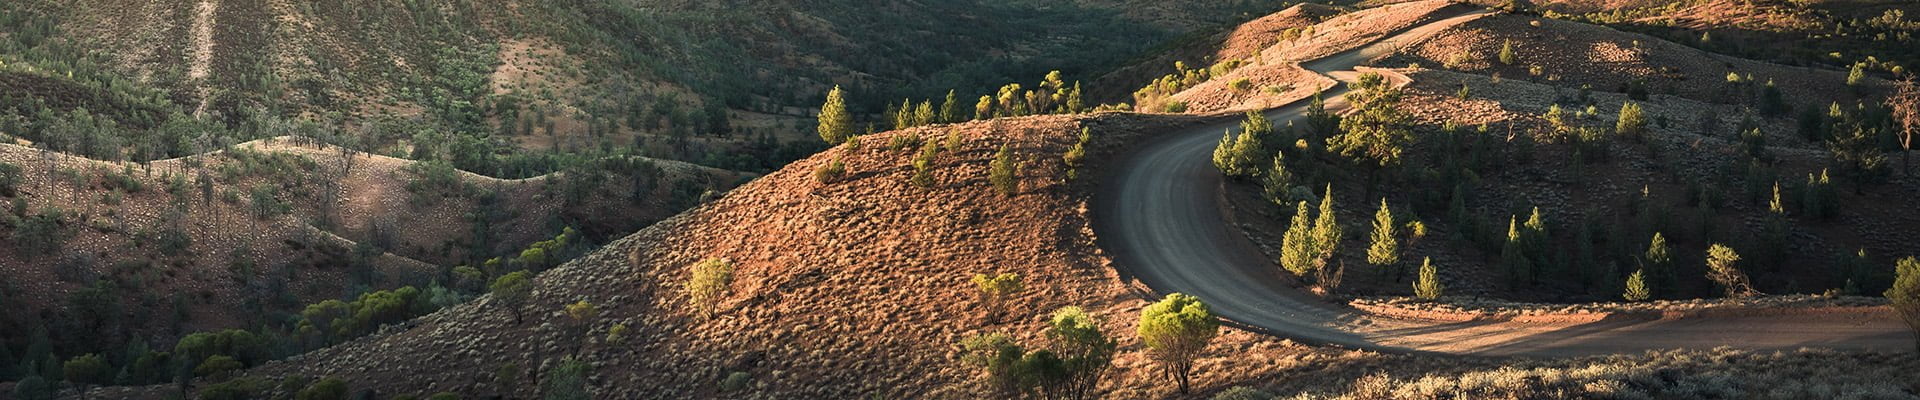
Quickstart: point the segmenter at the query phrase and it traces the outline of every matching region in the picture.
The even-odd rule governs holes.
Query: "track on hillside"
[[[1237,130],[1237,121],[1227,121],[1168,133],[1122,157],[1095,194],[1095,226],[1101,246],[1113,255],[1122,278],[1139,281],[1159,294],[1178,292],[1198,296],[1232,326],[1308,343],[1393,352],[1426,352],[1471,355],[1565,356],[1639,352],[1662,349],[1731,347],[1753,349],[1784,349],[1818,347],[1852,350],[1911,351],[1913,339],[1905,326],[1893,319],[1813,318],[1802,316],[1741,317],[1616,321],[1575,324],[1489,322],[1437,323],[1373,317],[1320,299],[1290,286],[1278,267],[1225,218],[1221,175],[1211,164],[1211,153],[1223,131]],[[1303,63],[1304,68],[1345,81],[1352,81],[1356,67],[1446,29],[1492,13],[1486,10],[1468,8],[1387,36],[1356,49]],[[1303,116],[1304,101],[1264,111],[1277,127]],[[1344,110],[1344,87],[1335,87],[1323,94],[1329,111]]]

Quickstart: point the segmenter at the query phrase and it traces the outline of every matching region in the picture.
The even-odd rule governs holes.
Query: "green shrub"
[[[1643,139],[1647,129],[1647,121],[1640,106],[1633,102],[1629,101],[1622,104],[1616,124],[1616,134],[1638,141]]]
[[[1137,334],[1154,358],[1163,365],[1178,384],[1180,393],[1188,393],[1190,386],[1190,377],[1193,361],[1204,352],[1208,344],[1218,333],[1219,323],[1206,304],[1196,297],[1175,293],[1144,309],[1141,313]]]
[[[58,253],[72,234],[72,228],[68,227],[65,212],[55,208],[48,208],[22,219],[16,228],[13,238],[17,247],[30,256],[46,256]]]
[[[12,197],[17,195],[17,186],[21,179],[21,169],[16,165],[10,163],[0,162],[0,197]]]
[[[1015,162],[1010,145],[1002,145],[996,153],[989,166],[989,180],[996,190],[1004,195],[1011,196],[1018,193],[1018,182],[1017,177],[1020,166]]]
[[[1234,386],[1211,397],[1211,400],[1270,400],[1276,397],[1271,393],[1245,386]]]
[[[490,291],[495,301],[499,302],[513,314],[516,325],[522,321],[521,307],[530,297],[533,284],[531,272],[525,271],[516,271],[497,278],[490,286]]]
[[[239,378],[206,387],[199,392],[199,400],[251,400],[260,398],[262,394],[271,388],[272,384],[267,381],[255,378]]]
[[[1626,288],[1623,297],[1626,301],[1636,302],[1648,300],[1652,297],[1651,290],[1646,281],[1645,270],[1641,269],[1636,271],[1629,276],[1626,282]]]
[[[216,378],[223,377],[231,373],[245,368],[245,365],[231,357],[224,355],[213,355],[201,362],[193,371],[195,376],[201,377]]]
[[[50,400],[54,399],[55,389],[45,378],[35,375],[31,375],[15,382],[12,392],[13,399],[24,400]]]
[[[710,258],[701,261],[691,266],[689,276],[684,284],[684,289],[687,293],[689,303],[699,315],[708,316],[712,314],[719,300],[731,290],[735,267],[732,261],[721,258]]]
[[[819,183],[831,183],[837,181],[843,177],[846,171],[846,167],[838,155],[828,162],[821,164],[815,168],[814,175],[815,181]]]
[[[335,378],[325,378],[308,386],[297,393],[296,400],[345,400],[348,395],[348,387],[345,381]]]
[[[982,303],[986,305],[990,313],[989,320],[995,320],[1005,312],[1004,304],[1007,299],[1024,290],[1024,285],[1021,275],[1014,273],[991,274],[976,274],[970,279],[976,288]]]
[[[729,374],[719,383],[719,390],[722,392],[733,392],[746,389],[751,383],[752,379],[752,375],[746,372],[735,371]]]
[[[1430,257],[1423,259],[1423,263],[1419,270],[1418,277],[1414,285],[1414,292],[1416,298],[1429,301],[1437,299],[1442,295],[1444,289],[1437,276],[1437,269],[1432,265]]]
[[[1246,92],[1252,89],[1252,85],[1249,79],[1243,77],[1232,80],[1228,84],[1230,89],[1235,92]]]
[[[1180,100],[1168,100],[1162,105],[1161,112],[1166,113],[1183,113],[1187,111],[1188,107],[1187,102]]]
[[[587,387],[591,367],[585,362],[568,358],[547,373],[540,385],[542,400],[588,400],[593,398]]]
[[[1920,350],[1920,260],[1913,257],[1908,257],[1898,261],[1896,265],[1896,278],[1893,285],[1883,293],[1902,317],[1916,333],[1916,348]]]
[[[1503,41],[1502,47],[1498,55],[1498,59],[1502,64],[1509,65],[1513,65],[1517,63],[1517,55],[1514,50],[1512,41],[1510,39]]]

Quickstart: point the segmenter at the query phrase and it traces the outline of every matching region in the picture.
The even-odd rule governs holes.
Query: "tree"
[[[1341,117],[1326,110],[1324,101],[1318,92],[1311,99],[1306,108],[1304,115],[1306,122],[1306,137],[1319,138],[1329,137],[1337,132],[1341,124]]]
[[[1498,60],[1503,64],[1508,65],[1514,65],[1517,61],[1517,55],[1515,54],[1512,41],[1509,39],[1504,41],[1498,56]]]
[[[1258,166],[1259,152],[1263,145],[1257,136],[1246,133],[1236,135],[1231,131],[1225,131],[1213,154],[1213,163],[1222,173],[1230,178],[1244,178],[1256,175],[1259,171]]]
[[[1005,397],[1012,397],[1022,391],[1021,361],[1026,351],[1010,337],[999,332],[968,337],[960,343],[961,350],[960,361],[964,364],[984,369],[987,373],[988,386]]]
[[[981,120],[993,118],[995,114],[995,101],[993,96],[983,95],[979,99],[976,105],[974,120]]]
[[[1852,66],[1846,79],[1846,85],[1853,88],[1858,89],[1865,84],[1866,75],[1865,74],[1865,63],[1855,63]]]
[[[1292,184],[1294,177],[1286,167],[1285,156],[1284,152],[1276,151],[1274,155],[1269,168],[1261,174],[1261,184],[1264,194],[1268,200],[1279,206],[1285,206],[1288,200],[1292,198]]]
[[[1214,165],[1229,177],[1251,177],[1259,174],[1259,164],[1266,149],[1263,138],[1271,134],[1272,126],[1262,113],[1250,111],[1245,113],[1246,119],[1240,123],[1241,131],[1237,135],[1231,131],[1225,132],[1214,153]]]
[[[972,277],[972,282],[977,288],[981,301],[989,310],[989,320],[997,321],[1000,316],[1005,313],[1004,304],[1007,299],[1024,290],[1024,286],[1021,275],[1014,273],[1001,273],[996,275],[976,274]]]
[[[1920,260],[1913,257],[1908,257],[1897,262],[1896,267],[1896,278],[1893,285],[1884,292],[1884,296],[1889,299],[1893,307],[1916,334],[1916,348],[1920,350]]]
[[[950,90],[947,94],[944,101],[940,107],[938,117],[938,122],[945,123],[953,123],[962,122],[959,107],[961,106],[958,102],[955,90]]]
[[[1383,274],[1394,265],[1399,262],[1400,254],[1399,244],[1394,232],[1395,224],[1392,213],[1385,198],[1383,197],[1380,208],[1376,212],[1368,255],[1368,262],[1381,268]]]
[[[88,385],[102,385],[111,383],[112,373],[111,369],[103,358],[97,354],[88,354],[76,357],[64,363],[62,370],[64,377],[68,383],[74,386],[83,400],[85,396]]]
[[[1650,278],[1654,280],[1654,286],[1664,291],[1670,288],[1671,281],[1669,277],[1672,272],[1672,260],[1667,242],[1661,233],[1656,232],[1652,238],[1643,260],[1643,270],[1651,270],[1654,274]]]
[[[564,311],[577,333],[583,336],[590,330],[593,322],[598,318],[600,311],[598,307],[592,303],[583,300],[565,306]],[[580,341],[575,341],[575,343],[582,343],[584,339]]]
[[[1057,310],[1052,317],[1050,327],[1045,333],[1052,343],[1051,351],[1062,361],[1066,375],[1062,386],[1052,392],[1065,399],[1089,399],[1098,398],[1098,382],[1109,366],[1117,348],[1117,341],[1108,337],[1100,330],[1098,318],[1077,307],[1068,306]]]
[[[1190,387],[1190,373],[1194,360],[1202,354],[1210,341],[1218,334],[1218,322],[1205,303],[1195,297],[1178,293],[1173,293],[1142,311],[1137,333],[1148,349],[1151,355],[1179,385],[1179,393],[1186,394]]]
[[[1639,269],[1629,276],[1626,282],[1626,288],[1623,297],[1625,300],[1635,302],[1648,300],[1652,297],[1651,290],[1646,282],[1645,269]]]
[[[1519,228],[1517,217],[1510,217],[1509,229],[1507,233],[1507,239],[1503,246],[1501,255],[1503,271],[1508,279],[1508,288],[1516,288],[1523,282],[1529,282],[1533,279],[1531,273],[1533,268],[1530,257],[1526,253],[1526,247],[1524,239]]]
[[[54,387],[44,378],[37,375],[32,375],[15,382],[12,393],[13,399],[24,400],[52,400],[54,397]]]
[[[1616,124],[1616,133],[1620,135],[1637,141],[1643,139],[1646,132],[1647,120],[1643,114],[1642,107],[1630,100],[1622,104]]]
[[[235,371],[245,368],[245,365],[232,357],[225,355],[213,355],[208,357],[193,369],[193,375],[198,377],[213,378],[222,378]]]
[[[691,266],[689,276],[683,285],[688,297],[688,301],[698,314],[704,317],[711,316],[720,298],[730,291],[735,267],[732,261],[721,258],[708,258],[696,263]]]
[[[836,85],[829,93],[821,109],[817,130],[822,140],[831,145],[837,145],[842,143],[852,136],[853,130],[853,121],[845,102],[844,94],[841,88]]]
[[[1009,196],[1017,194],[1018,190],[1018,166],[1013,159],[1011,147],[1007,145],[1002,145],[990,163],[989,176],[990,183],[1002,194]]]
[[[1348,103],[1353,105],[1353,111],[1339,121],[1340,134],[1328,140],[1328,149],[1345,157],[1361,161],[1369,169],[1368,180],[1369,198],[1378,170],[1398,165],[1401,161],[1403,151],[1414,140],[1410,129],[1411,117],[1397,107],[1402,95],[1400,90],[1392,87],[1381,74],[1369,72],[1361,75],[1359,80],[1351,85],[1353,91],[1347,94]]]
[[[1282,254],[1279,261],[1283,268],[1297,276],[1303,276],[1315,270],[1314,260],[1315,256],[1311,234],[1310,209],[1307,202],[1302,201],[1298,203],[1297,210],[1282,238]]]
[[[1728,298],[1745,298],[1756,294],[1746,275],[1737,269],[1735,265],[1741,258],[1734,250],[1718,243],[1711,245],[1707,253],[1708,278],[1723,288]]]
[[[340,379],[329,377],[316,382],[299,391],[296,396],[296,400],[346,400],[348,395],[348,386],[346,382]]]
[[[1337,287],[1340,270],[1331,268],[1330,263],[1337,254],[1339,245],[1344,235],[1344,228],[1339,225],[1334,205],[1334,194],[1330,184],[1326,189],[1310,235],[1314,257],[1314,270],[1318,272],[1316,282],[1321,288],[1330,291]]]
[[[588,400],[593,398],[588,387],[591,366],[585,362],[569,357],[562,361],[548,373],[540,383],[540,391],[544,400]]]
[[[1913,149],[1913,140],[1916,132],[1920,132],[1920,84],[1916,84],[1915,76],[1910,75],[1895,83],[1895,92],[1886,99],[1885,104],[1891,114],[1894,125],[1900,134],[1900,143],[1903,150],[1903,162],[1908,174],[1912,173],[1911,153]]]
[[[532,274],[527,271],[516,271],[497,278],[489,287],[494,300],[499,302],[512,313],[516,325],[522,322],[522,315],[521,308],[528,300],[531,295],[532,287]]]
[[[1414,284],[1414,289],[1415,297],[1424,300],[1434,300],[1442,295],[1443,287],[1439,281],[1437,275],[1437,269],[1432,265],[1430,257],[1424,258],[1420,268],[1417,280]]]

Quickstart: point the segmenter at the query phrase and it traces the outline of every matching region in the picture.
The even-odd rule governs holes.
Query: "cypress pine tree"
[[[935,121],[935,115],[930,101],[923,101],[914,109],[913,120],[914,126],[924,126],[933,124]]]
[[[1314,270],[1314,262],[1315,254],[1310,223],[1310,209],[1307,202],[1301,200],[1282,240],[1282,252],[1280,263],[1284,269],[1298,276],[1304,276]]]
[[[1011,148],[1007,145],[1002,145],[990,163],[989,179],[992,184],[1001,194],[1011,196],[1018,193],[1018,183],[1017,179],[1018,167],[1012,157]]]
[[[1652,296],[1650,288],[1646,282],[1645,269],[1637,270],[1626,280],[1626,289],[1623,295],[1624,300],[1635,302],[1649,300]]]
[[[1079,113],[1087,110],[1082,95],[1082,91],[1080,82],[1076,81],[1070,91],[1066,101],[1066,109],[1068,113]]]
[[[959,105],[956,95],[956,91],[950,90],[940,108],[938,116],[938,121],[942,123],[953,123],[962,122],[958,109]]]
[[[1507,65],[1514,65],[1517,61],[1517,56],[1514,51],[1512,42],[1510,39],[1503,42],[1503,46],[1499,53],[1498,58],[1501,63]]]
[[[1674,282],[1672,278],[1670,250],[1662,233],[1656,232],[1652,238],[1644,259],[1645,264],[1641,270],[1651,270],[1653,279],[1652,286],[1663,292],[1672,292]]]
[[[894,119],[894,130],[910,128],[915,126],[914,107],[909,99],[903,99],[901,105],[895,110]]]
[[[1423,263],[1419,270],[1417,281],[1414,284],[1415,297],[1424,300],[1434,300],[1442,295],[1443,287],[1437,277],[1437,269],[1431,262],[1431,257],[1423,258]]]
[[[1506,241],[1502,249],[1502,263],[1504,272],[1507,276],[1509,288],[1517,288],[1520,283],[1533,281],[1530,275],[1532,267],[1529,257],[1525,253],[1524,243],[1517,217],[1511,217]]]
[[[829,92],[829,93],[820,113],[817,131],[822,140],[831,145],[837,145],[844,142],[852,136],[853,128],[852,118],[847,109],[842,89],[837,86]]]
[[[1531,265],[1535,269],[1528,274],[1536,283],[1543,270],[1554,264],[1547,259],[1548,251],[1549,233],[1544,223],[1540,209],[1536,205],[1533,209],[1529,219],[1524,223],[1525,233],[1524,243],[1530,257]]]
[[[1275,152],[1271,166],[1262,175],[1262,189],[1267,199],[1277,205],[1284,206],[1289,199],[1293,178],[1293,174],[1286,168],[1284,152]]]
[[[1334,205],[1334,194],[1329,183],[1319,208],[1319,212],[1314,222],[1312,234],[1313,248],[1316,255],[1315,264],[1320,268],[1325,268],[1338,251],[1339,244],[1344,234],[1343,229],[1338,223]]]
[[[1647,121],[1640,106],[1633,101],[1624,102],[1619,112],[1619,116],[1616,125],[1616,131],[1619,135],[1624,136],[1637,141],[1643,139],[1646,132]]]
[[[1383,197],[1380,208],[1376,212],[1368,255],[1368,262],[1381,268],[1383,276],[1390,269],[1399,262],[1399,244],[1394,232],[1395,224],[1392,213],[1385,198]],[[1403,275],[1395,273],[1396,281]]]

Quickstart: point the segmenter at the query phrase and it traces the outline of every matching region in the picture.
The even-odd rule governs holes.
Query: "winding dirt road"
[[[1433,352],[1476,355],[1561,356],[1640,352],[1653,349],[1730,347],[1756,349],[1819,347],[1854,350],[1913,351],[1914,337],[1900,321],[1890,318],[1779,316],[1606,321],[1575,324],[1493,322],[1439,323],[1375,317],[1307,295],[1282,279],[1279,267],[1225,220],[1220,192],[1222,176],[1211,164],[1211,153],[1222,132],[1237,129],[1237,121],[1230,120],[1168,134],[1126,156],[1103,182],[1093,211],[1101,246],[1113,254],[1123,278],[1138,280],[1159,294],[1178,292],[1200,297],[1232,325],[1302,342],[1395,352]],[[1358,66],[1442,30],[1489,14],[1485,9],[1461,12],[1394,34],[1357,49],[1305,63],[1307,69],[1351,82]],[[1265,111],[1277,126],[1303,116],[1304,101]],[[1328,110],[1344,110],[1344,86],[1325,92]]]

